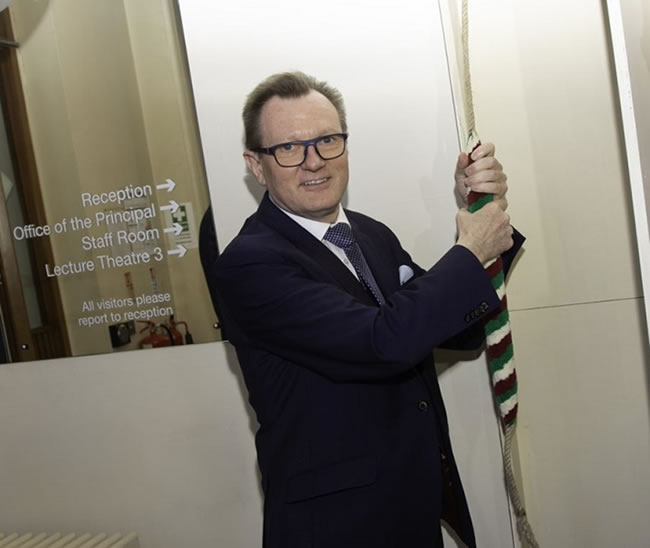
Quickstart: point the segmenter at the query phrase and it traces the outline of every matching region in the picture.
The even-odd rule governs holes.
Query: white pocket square
[[[400,265],[398,269],[400,285],[403,285],[414,276],[414,272],[410,266],[406,265]]]

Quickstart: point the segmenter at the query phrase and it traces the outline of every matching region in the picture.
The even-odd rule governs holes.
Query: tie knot
[[[340,248],[345,249],[352,245],[355,241],[351,228],[348,224],[341,222],[329,227],[324,236],[324,239],[330,242]]]

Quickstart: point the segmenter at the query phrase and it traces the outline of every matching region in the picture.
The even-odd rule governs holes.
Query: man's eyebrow
[[[334,128],[326,128],[318,133],[318,134],[310,138],[312,139],[328,135],[343,133],[342,129]],[[297,136],[297,134],[289,134],[289,137],[285,140],[281,143],[309,140],[311,139],[303,139]]]

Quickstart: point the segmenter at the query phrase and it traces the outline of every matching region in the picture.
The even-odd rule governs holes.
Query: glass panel
[[[9,223],[12,228],[25,225],[22,203],[19,192],[16,188],[16,179],[13,168],[3,113],[0,109],[0,177]],[[38,296],[30,247],[27,240],[19,239],[14,244],[17,262],[24,294],[25,304],[30,328],[34,329],[42,325],[39,297]]]
[[[198,250],[200,222],[210,205],[182,42],[174,1],[168,0],[111,0],[34,2],[30,0],[15,0],[9,9],[20,63],[22,85],[39,181],[28,189],[7,174],[8,196],[35,193],[38,199],[24,200],[26,208],[40,199],[45,220],[39,224],[27,223],[16,212],[10,220],[17,254],[29,272],[27,245],[46,242],[50,251],[36,251],[37,277],[42,284],[52,284],[60,299],[59,329],[69,342],[70,356],[220,340],[218,325],[204,277]],[[41,325],[33,278],[22,276],[31,328]]]

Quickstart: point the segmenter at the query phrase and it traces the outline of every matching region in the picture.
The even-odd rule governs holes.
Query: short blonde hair
[[[335,88],[326,83],[299,71],[273,74],[264,80],[248,95],[243,111],[243,118],[245,133],[245,145],[247,149],[252,150],[262,146],[259,124],[262,108],[274,96],[285,98],[295,98],[307,95],[312,89],[325,96],[333,105],[337,111],[343,132],[347,132],[346,114],[342,94]]]

